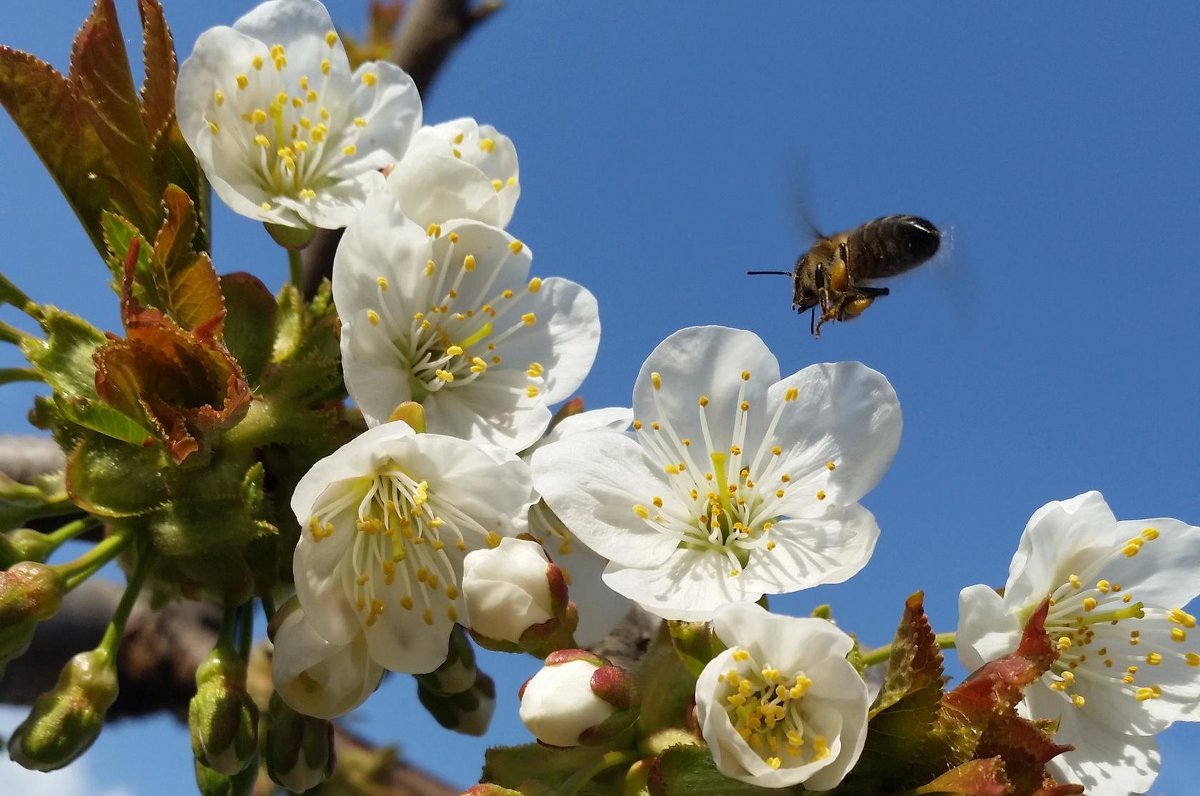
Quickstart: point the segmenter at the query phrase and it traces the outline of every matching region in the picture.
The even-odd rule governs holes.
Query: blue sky
[[[906,418],[900,452],[882,483],[865,500],[883,530],[875,558],[853,581],[774,601],[775,610],[799,614],[828,601],[841,625],[871,646],[889,641],[905,595],[922,588],[936,629],[954,629],[958,590],[975,582],[1002,585],[1016,541],[1030,513],[1046,502],[1098,488],[1120,518],[1172,516],[1200,524],[1197,301],[1200,297],[1200,159],[1197,154],[1200,7],[1192,3],[1007,3],[805,4],[750,4],[514,3],[482,25],[442,72],[425,104],[428,122],[472,115],[513,137],[520,156],[523,195],[510,229],[533,248],[535,273],[571,277],[598,295],[604,331],[597,363],[582,392],[589,406],[628,404],[634,377],[648,351],[678,327],[712,323],[752,329],[767,341],[788,374],[812,362],[858,359],[885,373],[896,387]],[[800,194],[823,230],[843,229],[891,212],[923,214],[953,233],[953,255],[892,283],[893,291],[856,322],[828,327],[819,341],[790,309],[790,284],[781,277],[746,277],[746,269],[788,269],[808,242],[795,198]],[[105,270],[34,157],[5,116],[0,122],[5,179],[0,180],[0,268],[31,294],[115,329],[117,317]],[[85,760],[98,785],[136,793],[186,792],[192,776],[185,732],[157,719],[110,730]],[[357,729],[401,749],[457,784],[466,784],[481,761],[484,743],[443,732],[423,716],[410,681],[396,676],[354,721]],[[71,36],[91,5],[85,0],[58,0],[0,31],[0,42],[33,52],[64,68]],[[252,270],[273,286],[287,278],[285,260],[256,224],[223,212],[215,224],[217,270]],[[1162,736],[1164,767],[1154,793],[1185,793],[1200,775],[1200,728],[1182,725]],[[488,657],[501,696],[491,741],[512,744],[529,739],[515,718],[515,688],[535,670],[532,660]],[[207,26],[231,23],[250,2],[167,2],[181,57]],[[0,431],[21,431],[29,392],[0,390]],[[330,10],[345,28],[359,28],[364,2],[337,0]],[[127,32],[136,30],[135,3],[121,1]]]

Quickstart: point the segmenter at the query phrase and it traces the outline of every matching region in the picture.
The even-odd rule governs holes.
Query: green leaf
[[[789,796],[805,792],[800,788],[763,788],[730,779],[719,772],[707,748],[696,746],[677,746],[666,750],[652,763],[649,775],[649,789],[652,796]]]
[[[95,387],[95,367],[92,357],[97,350],[108,341],[105,335],[79,317],[47,305],[41,309],[39,322],[48,336],[43,340],[31,337],[22,339],[21,347],[26,358],[43,379],[59,395],[69,398],[95,399],[97,395]]]
[[[55,402],[64,417],[75,424],[114,439],[135,445],[145,445],[154,441],[148,430],[132,418],[114,408],[100,402],[79,398],[69,398],[55,395]]]
[[[146,133],[113,0],[96,0],[91,13],[77,34],[72,49],[69,76],[83,113],[108,151],[116,174],[128,190],[131,205],[123,208],[145,233],[158,227],[158,185],[150,166],[150,143]]]
[[[227,311],[224,327],[224,342],[241,366],[251,386],[257,387],[270,361],[275,341],[279,306],[268,288],[256,277],[247,273],[233,273],[220,277],[220,285]]]
[[[102,234],[108,254],[105,259],[113,276],[113,280],[110,285],[116,294],[120,295],[124,276],[124,262],[130,247],[134,240],[138,241],[138,256],[133,284],[133,297],[143,304],[155,304],[156,298],[147,286],[154,287],[150,275],[150,260],[152,249],[149,243],[129,220],[118,214],[110,211],[104,211],[101,218]]]
[[[606,750],[587,747],[564,749],[546,747],[536,744],[512,747],[494,747],[487,750],[481,780],[519,791],[526,796],[555,796],[567,792],[583,796],[605,796],[618,791],[616,786],[624,772],[616,771],[603,772],[608,776],[594,778],[577,788],[568,789],[564,786],[581,772],[599,769]]]
[[[112,159],[77,100],[72,84],[48,64],[29,54],[0,46],[0,101],[45,166],[99,251],[105,252],[100,229],[101,212],[111,204],[111,192],[124,190],[115,176],[116,172]]]
[[[172,184],[181,187],[193,200],[198,218],[198,223],[192,248],[201,252],[209,250],[211,222],[211,194],[207,180],[194,155],[183,138],[176,120],[173,116],[154,144],[152,156],[154,172],[160,177],[160,184]]]

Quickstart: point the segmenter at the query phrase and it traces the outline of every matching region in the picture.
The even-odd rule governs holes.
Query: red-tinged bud
[[[22,655],[29,646],[38,623],[53,616],[58,610],[65,592],[65,585],[62,578],[53,567],[33,561],[23,561],[0,573],[0,676],[6,663]]]
[[[545,666],[521,687],[519,694],[521,702],[520,715],[522,721],[541,743],[551,746],[566,747],[603,744],[628,728],[635,718],[636,696],[632,680],[628,673],[585,650],[559,650],[546,657]]]
[[[522,796],[521,792],[496,785],[488,783],[482,783],[473,786],[462,792],[459,796]]]
[[[106,711],[115,700],[118,692],[116,672],[107,654],[99,650],[76,654],[64,667],[54,689],[38,697],[26,719],[17,727],[9,741],[9,756],[26,769],[50,771],[66,766],[90,747],[101,731]]]

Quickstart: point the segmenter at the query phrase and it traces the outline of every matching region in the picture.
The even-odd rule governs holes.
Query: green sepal
[[[555,796],[567,792],[583,796],[607,796],[619,792],[625,773],[620,767],[604,770],[587,782],[579,784],[577,789],[568,790],[566,786],[579,772],[599,769],[606,753],[603,749],[588,747],[576,747],[567,749],[551,748],[536,743],[521,746],[495,747],[487,749],[481,780],[518,791],[526,796]]]
[[[220,277],[220,285],[227,311],[224,328],[224,344],[238,361],[249,384],[253,387],[258,387],[270,362],[275,344],[276,330],[279,307],[274,296],[258,278],[248,273],[233,273]]]
[[[195,779],[201,796],[252,796],[258,778],[259,768],[257,755],[242,770],[232,776],[221,773],[205,765],[198,759],[194,760]]]
[[[708,748],[691,745],[681,745],[667,749],[650,763],[647,779],[650,793],[659,796],[791,796],[807,792],[798,787],[764,788],[730,779],[719,772]]]
[[[332,775],[335,765],[333,724],[326,720],[305,716],[288,707],[277,693],[273,693],[268,706],[264,753],[269,777],[279,785],[299,794],[323,783]]]

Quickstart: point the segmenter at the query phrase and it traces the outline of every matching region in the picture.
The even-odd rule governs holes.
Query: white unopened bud
[[[462,587],[471,629],[479,635],[496,640],[518,643],[523,633],[530,627],[544,623],[554,617],[554,600],[549,561],[540,545],[532,541],[507,537],[500,540],[499,547],[473,551],[465,557]]]
[[[583,650],[561,650],[548,656],[544,667],[521,687],[519,715],[522,721],[541,743],[551,746],[566,747],[601,742],[628,726],[634,716],[630,709],[634,700],[629,679],[624,671]]]

